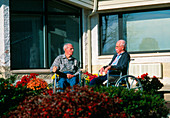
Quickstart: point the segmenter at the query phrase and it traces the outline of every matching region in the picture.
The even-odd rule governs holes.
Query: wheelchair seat
[[[118,74],[112,74],[110,69],[107,73],[107,80],[105,82],[107,87],[110,85],[114,86],[115,83],[116,85],[116,81],[120,78],[122,77],[122,72],[119,70],[114,70],[118,72],[116,73],[120,73]]]
[[[141,83],[140,80],[135,77],[136,76],[130,75],[123,75],[123,72],[119,70],[117,71],[120,71],[120,74],[118,75],[111,74],[108,70],[107,75],[107,79],[104,83],[103,81],[103,84],[106,84],[107,87],[111,85],[112,86],[113,86],[120,87],[118,86],[124,87],[130,90],[131,89],[139,90],[143,91],[143,88]],[[112,80],[111,77],[115,78],[114,79],[114,81],[110,81]],[[128,63],[128,67],[127,72],[128,74],[129,65]]]

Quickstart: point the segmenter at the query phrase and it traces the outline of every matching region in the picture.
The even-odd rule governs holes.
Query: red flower
[[[148,74],[148,73],[141,75],[141,77],[142,79],[146,77]]]
[[[153,76],[153,78],[158,78],[155,76]]]
[[[122,118],[126,118],[127,117],[125,113],[123,113]]]
[[[92,106],[88,106],[88,107],[91,111],[92,107]]]
[[[30,78],[34,78],[40,74],[32,73],[30,74]]]
[[[82,111],[83,109],[82,108],[78,108],[77,111]]]
[[[108,98],[105,98],[106,103],[108,100]]]
[[[120,99],[118,103],[120,103],[124,101]]]
[[[22,83],[23,88],[25,85],[25,83]]]
[[[89,117],[91,114],[89,111],[88,113]]]
[[[72,109],[67,109],[66,112],[70,112],[71,110]]]

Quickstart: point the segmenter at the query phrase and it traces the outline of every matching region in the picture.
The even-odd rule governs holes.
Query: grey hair
[[[67,44],[64,44],[63,48],[64,52],[66,48],[67,50],[68,45],[73,45],[70,43],[66,43]]]

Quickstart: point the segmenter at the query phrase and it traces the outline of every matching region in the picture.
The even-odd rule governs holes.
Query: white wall
[[[9,1],[7,0],[1,0],[0,3],[0,72],[4,73],[7,66],[8,68],[10,65],[10,42],[9,33],[10,35],[9,29],[10,25],[9,24]]]

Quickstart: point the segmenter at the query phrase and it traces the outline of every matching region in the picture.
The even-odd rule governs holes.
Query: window
[[[81,50],[79,46],[81,43],[80,35],[81,35],[80,27],[81,23],[80,21],[81,17],[81,9],[77,8],[65,3],[52,0],[11,0],[10,8],[11,10],[11,20],[10,24],[11,30],[11,58],[11,69],[18,69],[49,68],[53,62],[56,56],[63,53],[63,47],[64,43],[72,43],[75,49],[74,53],[74,57],[81,61],[80,54],[79,50]]]
[[[101,52],[99,53],[104,54],[109,54],[114,51],[114,46],[115,48],[116,43],[119,39],[119,33],[118,28],[119,30],[118,23],[118,15],[104,15],[102,16],[101,17],[101,23],[102,21],[101,30],[101,42],[100,40]]]
[[[115,46],[115,43],[117,40],[122,38],[127,41],[127,51],[131,53],[136,53],[159,52],[163,52],[170,51],[170,45],[169,47],[170,39],[169,41],[170,33],[170,10],[159,10],[155,11],[140,12],[132,13],[119,13],[112,15],[113,14],[105,15],[101,14],[100,17],[101,28],[100,29],[100,54],[113,54],[114,52],[113,50]],[[119,17],[115,20],[112,16],[116,16]],[[110,32],[117,32],[115,33],[111,35]],[[117,24],[116,26],[110,24]],[[115,30],[117,26],[118,28],[119,29]],[[107,46],[108,45],[110,45],[110,46],[111,47]],[[104,17],[108,16],[107,17],[107,18]],[[112,45],[109,44],[114,44]]]

